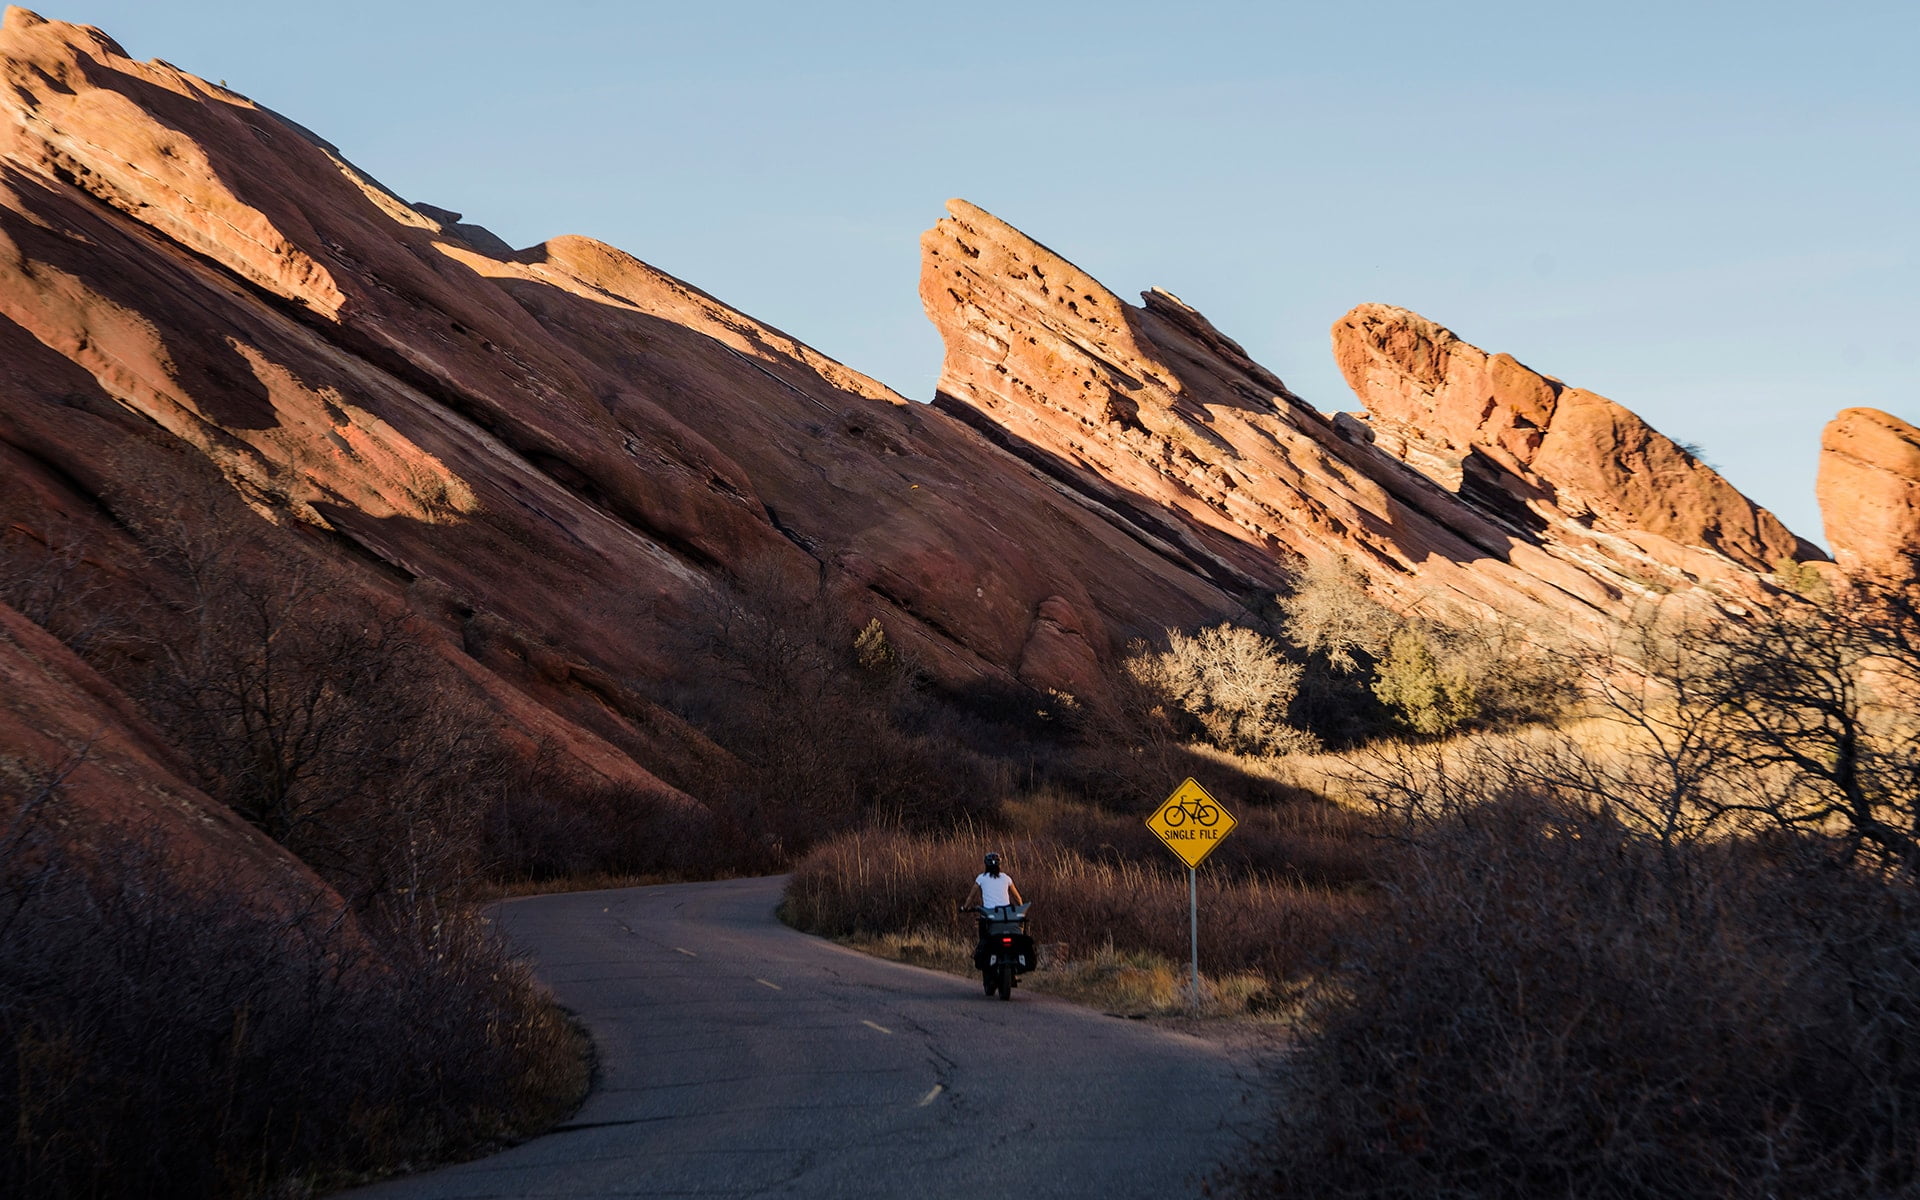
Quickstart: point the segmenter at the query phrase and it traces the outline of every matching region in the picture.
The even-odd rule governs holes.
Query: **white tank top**
[[[1010,895],[1013,884],[1010,876],[1003,871],[998,877],[982,872],[975,880],[980,889],[983,905],[987,907],[999,907],[1010,903]]]

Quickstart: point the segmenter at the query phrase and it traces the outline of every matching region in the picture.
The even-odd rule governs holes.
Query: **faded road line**
[[[685,956],[697,958],[698,956],[694,952],[678,947],[672,947],[675,951]]]
[[[891,1030],[870,1020],[862,1020],[862,1024],[884,1034],[892,1034]]]
[[[783,990],[781,986],[765,979],[756,977],[755,982],[774,990]]]
[[[940,1084],[935,1084],[932,1088],[922,1099],[917,1102],[916,1107],[924,1108],[933,1102],[944,1090],[944,1086]]]

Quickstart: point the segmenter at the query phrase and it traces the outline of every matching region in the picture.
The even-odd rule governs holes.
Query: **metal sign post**
[[[1197,937],[1197,867],[1189,867],[1191,980],[1192,1004],[1195,1011],[1199,1009],[1202,997],[1202,990],[1198,962]]]
[[[1197,867],[1237,825],[1236,819],[1213,799],[1194,779],[1188,777],[1146,821],[1147,826],[1189,867],[1190,935],[1192,1003],[1196,1013],[1203,999],[1198,960]]]

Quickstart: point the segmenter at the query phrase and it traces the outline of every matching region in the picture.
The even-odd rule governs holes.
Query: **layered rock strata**
[[[936,404],[918,405],[696,288],[594,240],[564,236],[518,252],[450,210],[402,201],[300,126],[165,63],[135,63],[103,33],[9,9],[0,42],[0,519],[27,545],[77,540],[130,598],[170,596],[181,586],[128,539],[128,511],[180,502],[182,479],[208,471],[232,505],[295,531],[376,603],[408,605],[508,738],[562,748],[582,771],[683,804],[675,783],[710,777],[726,754],[647,697],[650,684],[681,670],[687,642],[722,593],[750,579],[797,603],[823,594],[885,630],[940,681],[1096,695],[1126,639],[1219,617],[1282,585],[1300,560],[1346,556],[1397,602],[1601,632],[1644,597],[1679,590],[1726,597],[1760,592],[1776,559],[1816,553],[1623,408],[1471,347],[1409,312],[1364,306],[1336,328],[1336,353],[1371,414],[1325,416],[1173,294],[1155,290],[1132,306],[1034,240],[962,201],[926,237],[921,297],[948,344]]]

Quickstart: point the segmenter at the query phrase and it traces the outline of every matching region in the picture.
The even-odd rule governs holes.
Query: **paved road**
[[[475,1200],[512,1197],[908,1197],[912,1200],[1068,1197],[1176,1197],[1197,1195],[1200,1175],[1231,1152],[1256,1103],[1242,1064],[1212,1044],[1017,990],[1011,1003],[986,997],[976,982],[870,958],[786,928],[772,916],[784,880],[775,878],[544,896],[509,902],[500,918],[511,939],[536,957],[539,974],[592,1030],[602,1073],[582,1112],[558,1130],[492,1157],[348,1193],[355,1200]]]

